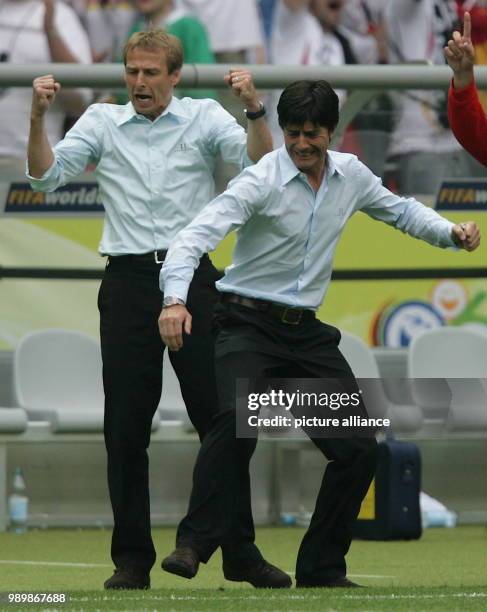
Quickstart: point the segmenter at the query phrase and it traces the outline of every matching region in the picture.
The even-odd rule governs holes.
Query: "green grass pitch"
[[[13,612],[23,610],[67,610],[89,611],[100,610],[227,611],[318,611],[329,612],[345,610],[374,611],[487,610],[487,529],[481,526],[426,530],[420,541],[404,542],[374,542],[354,541],[348,556],[348,571],[350,577],[366,587],[362,589],[324,590],[318,589],[296,589],[281,591],[258,591],[249,585],[227,582],[222,575],[220,554],[215,554],[209,564],[201,566],[198,576],[190,581],[167,574],[160,569],[160,560],[173,549],[175,529],[156,529],[152,532],[159,558],[151,573],[152,589],[148,591],[128,592],[105,592],[101,584],[113,572],[109,556],[110,532],[106,530],[37,530],[21,534],[0,533],[0,590],[3,594],[0,609]],[[297,528],[259,528],[257,532],[257,541],[267,559],[293,574],[296,552],[304,530]],[[46,606],[8,604],[4,594],[13,592],[64,592],[69,594],[69,603]]]

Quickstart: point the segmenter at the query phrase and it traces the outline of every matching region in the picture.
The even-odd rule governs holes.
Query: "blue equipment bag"
[[[420,539],[422,532],[420,508],[421,472],[421,458],[419,449],[415,444],[392,439],[388,439],[378,444],[378,463],[374,480],[362,504],[361,510],[353,531],[354,538],[371,540]]]

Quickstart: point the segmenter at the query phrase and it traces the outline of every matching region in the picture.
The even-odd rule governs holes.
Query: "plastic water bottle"
[[[15,470],[12,485],[12,492],[9,498],[8,502],[10,522],[10,530],[16,533],[25,533],[27,530],[29,499],[26,493],[26,486],[21,469],[18,466]]]

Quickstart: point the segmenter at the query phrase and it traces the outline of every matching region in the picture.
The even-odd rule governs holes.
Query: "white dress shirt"
[[[231,182],[227,191],[208,204],[189,226],[180,232],[171,245],[161,272],[161,288],[166,296],[174,296],[186,300],[188,287],[202,254],[213,249],[231,230],[238,229],[232,264],[225,271],[225,276],[216,285],[219,291],[236,293],[248,297],[268,300],[294,307],[316,310],[324,299],[331,277],[334,252],[347,220],[357,211],[361,211],[402,231],[436,246],[454,247],[451,232],[453,224],[413,198],[398,197],[382,186],[381,180],[353,155],[331,151],[327,152],[327,173],[317,193],[313,191],[305,175],[296,168],[284,146],[263,157],[256,165],[246,169]]]
[[[136,113],[131,103],[122,106],[110,104],[93,104],[54,149],[55,161],[40,180],[29,176],[32,188],[41,191],[53,191],[83,171],[88,163],[96,164],[95,174],[98,181],[101,198],[106,213],[102,239],[99,247],[100,253],[109,255],[138,254],[167,248],[177,232],[187,225],[214,196],[213,172],[216,154],[220,153],[225,160],[237,164],[240,169],[251,162],[247,155],[246,134],[233,117],[216,102],[209,99],[196,100],[189,98],[178,99],[173,97],[165,111],[153,121]]]

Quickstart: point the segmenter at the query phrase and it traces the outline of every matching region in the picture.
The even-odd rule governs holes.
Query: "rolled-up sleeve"
[[[103,116],[100,105],[92,105],[87,110],[67,133],[63,139],[53,148],[54,162],[41,178],[36,178],[30,175],[27,166],[26,175],[33,190],[38,191],[50,192],[65,184],[72,178],[82,173],[89,163],[98,163],[101,154],[102,146]]]
[[[375,219],[380,220],[411,236],[425,241],[434,246],[445,248],[456,246],[451,235],[453,224],[433,210],[413,198],[405,198],[394,194],[384,187],[380,179],[376,176],[363,164],[357,161],[357,177],[359,193],[362,194],[359,200],[359,209]]]
[[[235,118],[216,102],[211,102],[207,116],[209,127],[209,139],[213,154],[220,154],[225,162],[229,162],[234,164],[241,170],[253,164],[247,153],[247,135],[245,131],[237,122]]]
[[[265,201],[265,187],[257,172],[252,168],[246,170],[230,183],[228,189],[202,209],[193,221],[177,234],[169,249],[160,274],[160,289],[168,296],[178,297],[186,302],[189,287],[192,277],[202,255],[213,250],[226,235],[245,224],[252,215]]]

